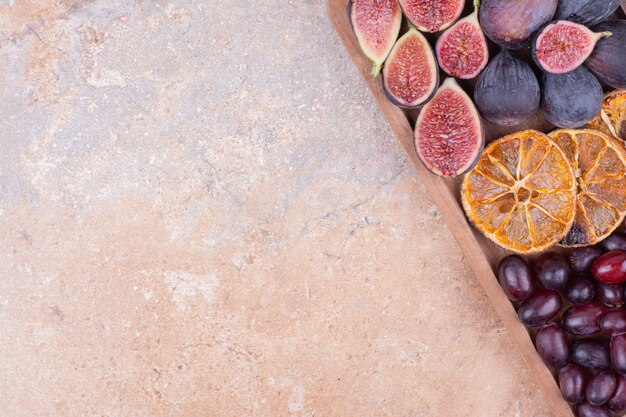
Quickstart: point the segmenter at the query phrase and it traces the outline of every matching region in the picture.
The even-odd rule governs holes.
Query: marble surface
[[[0,356],[0,416],[169,416],[475,416],[550,417],[539,391],[468,267],[461,252],[328,23],[323,0],[192,1],[144,0],[0,0]]]

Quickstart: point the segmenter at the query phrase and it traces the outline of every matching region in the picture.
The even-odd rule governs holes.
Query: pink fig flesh
[[[354,31],[360,46],[363,52],[373,63],[372,76],[377,76],[384,62],[391,50],[398,37],[401,25],[402,17],[402,12],[397,0],[353,0],[350,13],[351,20]]]
[[[423,32],[437,32],[445,29],[449,27],[458,19],[462,12],[464,5],[464,0],[399,0],[406,17],[411,24],[419,30]]]
[[[439,72],[434,54],[426,38],[415,29],[411,29],[397,41],[387,59],[382,71],[383,87],[388,98],[396,105],[407,108],[415,108],[420,106],[430,99],[437,88]]]
[[[533,43],[533,55],[537,63],[544,71],[555,74],[563,74],[574,70],[584,63],[585,60],[591,55],[598,40],[604,36],[610,36],[610,32],[595,33],[584,26],[579,24],[567,21],[557,21],[548,25],[540,31]]]
[[[417,120],[414,137],[416,150],[420,159],[427,169],[437,175],[445,177],[455,177],[468,171],[475,163],[479,157],[484,145],[484,133],[479,115],[471,99],[461,88],[453,78],[448,78],[442,85],[429,103],[424,106]]]
[[[438,40],[436,44],[436,54],[440,67],[448,74],[457,78],[464,79],[468,79],[475,78],[484,69],[488,62],[489,54],[487,42],[477,19],[478,8],[478,3],[476,3],[476,10],[472,14],[465,18],[460,20],[444,32]]]

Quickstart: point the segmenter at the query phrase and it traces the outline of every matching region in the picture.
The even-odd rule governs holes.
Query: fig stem
[[[474,0],[473,3],[475,11],[477,11],[479,9],[480,5],[480,0]]]
[[[377,77],[382,67],[382,63],[374,63],[372,67],[371,74],[372,77]]]
[[[613,33],[609,31],[605,31],[600,33],[601,37],[609,37],[613,35]]]

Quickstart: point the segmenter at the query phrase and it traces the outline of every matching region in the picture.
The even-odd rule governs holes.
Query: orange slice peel
[[[601,112],[589,123],[589,126],[594,128],[619,139],[626,142],[626,90],[616,90],[606,95],[604,99]]]

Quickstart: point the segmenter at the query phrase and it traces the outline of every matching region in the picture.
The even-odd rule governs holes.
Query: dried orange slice
[[[626,90],[616,90],[606,95],[604,99],[601,112],[588,124],[594,128],[600,130],[624,141],[626,141]]]
[[[561,243],[564,246],[574,247],[594,244],[609,236],[619,225],[626,215],[626,151],[623,145],[616,139],[597,130],[591,129],[570,130],[564,129],[552,132],[548,135],[562,148],[573,167],[577,178],[578,186],[576,218],[572,227]]]
[[[463,205],[469,219],[489,238],[504,248],[520,253],[530,253],[542,251],[556,244],[566,235],[574,220],[576,204],[576,184],[574,172],[563,151],[546,135],[538,131],[528,130],[506,136],[490,144],[485,150],[476,167],[465,176],[462,186],[462,197]]]

